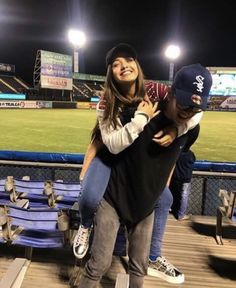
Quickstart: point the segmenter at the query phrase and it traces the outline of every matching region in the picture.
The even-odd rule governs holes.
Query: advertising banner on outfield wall
[[[236,109],[236,97],[234,96],[230,96],[232,97],[227,97],[223,103],[221,103],[220,108],[231,109]]]
[[[13,108],[30,109],[48,108],[52,108],[52,102],[50,101],[0,101],[0,108]]]
[[[90,102],[77,102],[76,104],[76,108],[79,109],[90,109],[91,107],[90,106]]]
[[[64,90],[72,90],[72,56],[68,55],[41,50],[40,52],[41,54],[41,69],[40,76],[41,88],[55,89]]]

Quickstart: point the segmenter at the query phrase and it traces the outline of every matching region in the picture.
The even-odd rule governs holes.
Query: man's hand
[[[150,119],[151,119],[157,115],[161,111],[157,111],[158,105],[158,103],[157,102],[153,104],[152,103],[149,99],[147,95],[145,95],[144,100],[138,105],[137,110],[138,111],[145,113],[149,118]]]
[[[170,145],[175,139],[177,135],[177,128],[175,127],[167,127],[165,128],[154,135],[153,140],[153,141],[162,146],[166,147]]]

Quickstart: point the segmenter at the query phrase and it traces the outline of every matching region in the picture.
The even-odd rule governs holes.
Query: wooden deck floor
[[[194,216],[192,221],[181,222],[177,221],[170,217],[168,221],[163,247],[163,254],[168,260],[182,271],[185,275],[185,283],[180,285],[170,284],[160,279],[146,276],[144,288],[167,287],[176,287],[191,288],[195,287],[214,288],[236,288],[236,228],[224,227],[224,246],[218,246],[214,240],[215,218],[213,217]],[[71,251],[59,249],[44,250],[36,249],[35,248],[32,261],[23,281],[22,288],[69,288],[68,279],[63,277],[64,267],[73,266],[73,257]],[[19,247],[0,245],[0,280],[15,257],[24,257],[23,248]],[[117,272],[124,271],[119,259],[114,257],[112,266],[107,276],[99,286],[105,288],[114,287],[114,282],[110,281],[115,279]]]

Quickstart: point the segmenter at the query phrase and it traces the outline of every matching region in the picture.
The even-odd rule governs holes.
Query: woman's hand
[[[147,95],[145,95],[144,100],[138,105],[137,110],[138,111],[145,113],[149,118],[150,119],[151,119],[157,115],[161,111],[157,111],[158,105],[158,103],[157,102],[153,104],[149,99]]]
[[[167,127],[155,134],[152,140],[158,144],[165,147],[169,146],[175,139],[177,136],[177,128],[175,127]]]

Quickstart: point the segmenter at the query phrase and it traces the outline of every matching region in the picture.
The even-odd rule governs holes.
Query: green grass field
[[[78,153],[84,153],[89,142],[91,129],[95,123],[96,115],[95,111],[72,109],[53,109],[18,110],[0,109],[0,115],[1,119],[0,126],[0,150],[34,151],[41,152],[55,152]],[[236,113],[232,112],[214,112],[210,111],[205,113],[201,125],[200,137],[193,147],[197,159],[200,160],[236,162],[236,139],[235,135],[236,127]]]

